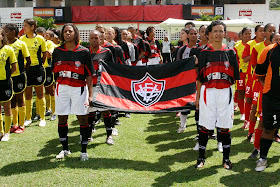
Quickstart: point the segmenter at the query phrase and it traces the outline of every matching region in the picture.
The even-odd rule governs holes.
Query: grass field
[[[46,128],[38,127],[38,121],[25,129],[24,134],[12,134],[9,142],[0,142],[0,186],[124,186],[246,186],[280,186],[279,144],[274,143],[269,153],[269,167],[262,173],[255,172],[255,159],[247,159],[253,149],[253,145],[244,140],[247,132],[241,129],[242,123],[239,119],[240,116],[236,114],[232,136],[231,160],[235,166],[229,171],[222,168],[222,154],[217,151],[216,140],[209,140],[206,155],[207,159],[204,168],[198,170],[194,168],[198,154],[198,152],[192,150],[195,143],[194,139],[196,132],[195,122],[193,112],[189,117],[187,130],[182,134],[176,133],[179,123],[179,118],[175,118],[175,113],[154,115],[132,114],[132,118],[120,118],[122,125],[117,126],[119,133],[115,138],[115,145],[111,146],[104,143],[106,137],[104,123],[100,123],[94,136],[94,141],[89,143],[88,150],[90,159],[84,163],[79,161],[80,150],[79,139],[79,126],[75,116],[71,116],[69,122],[69,147],[72,154],[63,161],[56,161],[55,157],[61,149],[57,131],[57,122],[47,122]]]

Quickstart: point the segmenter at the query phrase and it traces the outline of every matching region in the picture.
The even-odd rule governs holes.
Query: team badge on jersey
[[[230,64],[228,61],[225,61],[224,64],[226,68],[226,70],[227,70]]]
[[[24,87],[23,83],[18,83],[17,86],[20,90],[23,89],[23,85]]]
[[[38,82],[42,82],[42,78],[43,80],[42,76],[38,76],[40,77],[37,77]]]
[[[134,81],[131,81],[131,89],[132,95],[135,101],[141,105],[145,107],[148,107],[158,102],[162,96],[164,92],[165,88],[165,80],[157,80],[154,78],[148,73],[146,73],[146,74],[142,79]]]
[[[12,92],[11,90],[5,90],[5,94],[9,97],[11,96]]]
[[[79,61],[75,61],[75,65],[76,67],[80,67],[81,66],[81,62]]]

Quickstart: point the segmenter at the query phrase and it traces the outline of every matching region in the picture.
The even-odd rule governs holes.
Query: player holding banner
[[[209,130],[214,130],[215,127],[219,127],[218,135],[219,135],[222,141],[223,149],[223,165],[225,169],[232,169],[232,164],[229,158],[231,143],[231,135],[229,130],[233,125],[234,108],[233,103],[233,92],[231,86],[235,81],[239,79],[238,65],[237,62],[236,55],[233,49],[228,49],[221,43],[226,33],[226,25],[220,21],[213,21],[209,26],[209,35],[212,40],[212,45],[201,51],[198,67],[199,71],[197,85],[197,96],[196,105],[199,106],[199,123],[202,127],[199,133],[199,156],[197,160],[196,168],[200,168],[204,166],[205,160],[205,152],[209,134]]]

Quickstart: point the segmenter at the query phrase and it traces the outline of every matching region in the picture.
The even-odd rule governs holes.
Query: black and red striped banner
[[[93,97],[93,106],[98,110],[105,110],[103,109],[138,113],[156,113],[176,111],[181,111],[185,109],[189,109],[194,108],[194,104],[196,96],[196,78],[195,61],[193,57],[179,61],[160,65],[150,66],[129,66],[106,62],[101,62],[101,73],[98,79],[98,82]]]

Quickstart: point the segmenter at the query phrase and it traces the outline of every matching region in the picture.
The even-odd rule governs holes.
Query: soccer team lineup
[[[249,158],[257,160],[254,171],[263,172],[269,165],[269,151],[273,142],[280,143],[280,134],[278,134],[280,115],[280,34],[276,32],[276,24],[257,25],[253,28],[245,27],[238,33],[239,41],[225,41],[227,34],[227,25],[221,20],[212,21],[209,25],[202,25],[198,27],[192,22],[187,22],[180,32],[180,40],[176,46],[171,43],[170,38],[165,36],[163,42],[155,39],[156,31],[154,26],[149,26],[145,31],[137,29],[134,25],[129,25],[127,29],[120,29],[116,27],[105,27],[99,24],[89,32],[88,46],[82,46],[78,28],[74,23],[63,24],[62,29],[37,27],[37,22],[31,18],[26,18],[23,23],[23,33],[19,37],[19,29],[16,24],[9,23],[0,28],[0,97],[2,114],[0,116],[0,138],[2,143],[13,140],[16,135],[30,130],[36,120],[41,128],[48,126],[49,120],[57,124],[54,129],[58,131],[57,140],[60,144],[60,152],[56,153],[55,160],[60,161],[65,160],[71,153],[68,140],[69,128],[69,115],[75,115],[80,132],[80,143],[76,142],[76,146],[81,146],[79,161],[86,162],[92,157],[87,152],[88,144],[94,144],[96,129],[101,120],[104,122],[106,135],[105,143],[111,146],[119,143],[113,138],[119,134],[117,126],[121,124],[121,117],[131,118],[131,114],[155,114],[168,113],[174,116],[174,121],[179,121],[177,133],[182,134],[187,132],[187,120],[194,115],[196,125],[195,140],[192,150],[197,156],[195,167],[197,171],[208,166],[206,158],[208,140],[213,139],[217,141],[217,150],[222,154],[221,167],[230,170],[235,166],[230,158],[232,146],[232,137],[231,130],[234,124],[234,112],[238,113],[243,124],[242,129],[248,133],[243,144],[251,142],[255,148],[247,153]],[[50,117],[47,121],[46,116]]]

